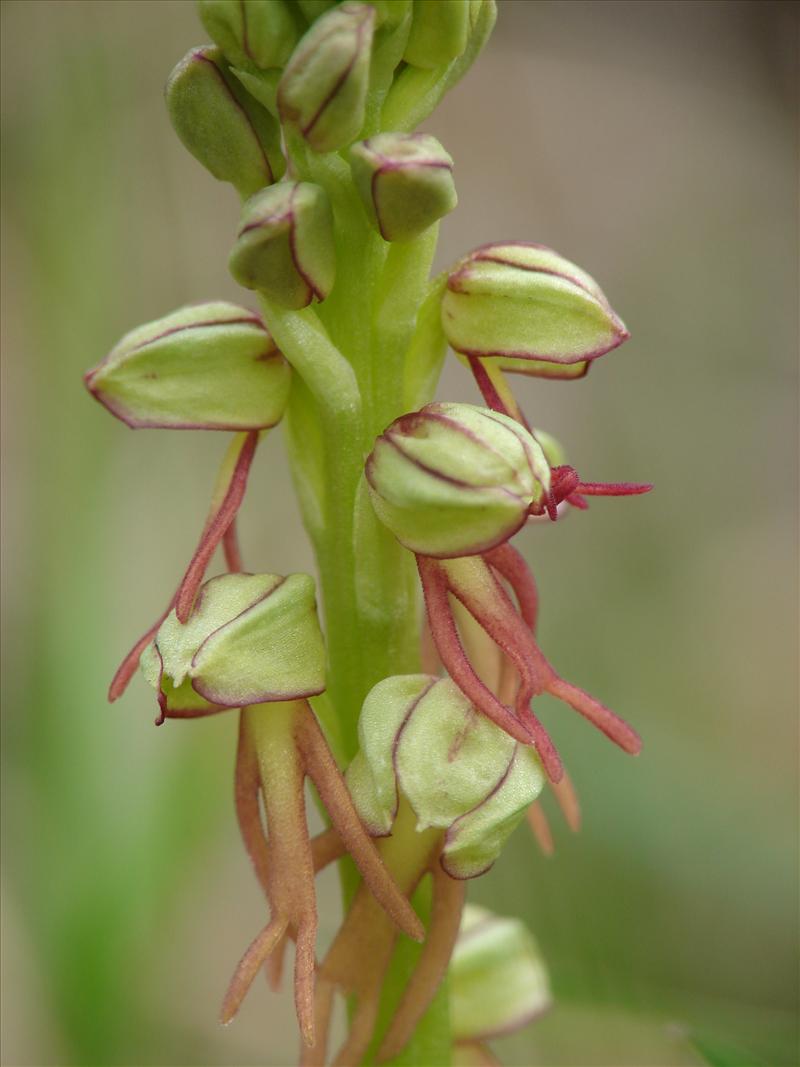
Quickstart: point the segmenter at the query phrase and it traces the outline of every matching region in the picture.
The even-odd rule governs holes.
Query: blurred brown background
[[[522,238],[550,244],[595,274],[634,336],[579,383],[517,383],[531,420],[558,435],[586,477],[654,481],[657,492],[641,500],[597,502],[590,514],[529,533],[523,543],[541,584],[543,645],[560,670],[631,718],[646,739],[642,758],[629,761],[554,704],[549,719],[582,796],[586,827],[577,839],[558,826],[556,856],[543,860],[521,827],[494,870],[471,885],[471,899],[526,918],[542,945],[560,1004],[544,1021],[496,1047],[507,1064],[670,1066],[703,1062],[782,1065],[797,1062],[797,335],[797,6],[786,3],[712,2],[504,2],[489,50],[428,124],[455,157],[460,208],[444,223],[439,265],[487,239]],[[204,37],[191,2],[8,0],[3,6],[4,554],[3,1062],[10,1065],[289,1064],[295,1056],[290,1003],[256,986],[234,1027],[223,1032],[214,1020],[232,966],[262,922],[263,907],[236,837],[230,783],[235,728],[231,717],[153,730],[153,703],[141,680],[113,708],[105,705],[106,684],[119,656],[165,603],[193,544],[223,441],[213,434],[131,434],[84,394],[80,376],[128,329],[188,301],[241,296],[225,268],[238,202],[190,159],[169,128],[160,92],[173,63]],[[257,462],[243,520],[243,545],[251,567],[282,572],[311,567],[290,492],[279,433],[273,435]],[[439,395],[475,401],[467,375],[451,364]],[[336,926],[337,889],[325,880],[325,935]]]

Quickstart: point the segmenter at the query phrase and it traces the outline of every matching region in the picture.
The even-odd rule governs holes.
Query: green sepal
[[[276,119],[249,94],[227,66],[219,49],[210,46],[191,49],[170,74],[165,90],[166,104],[173,127],[185,147],[216,179],[232,183],[243,198],[281,177],[285,168],[280,141],[280,130]]]
[[[183,308],[126,334],[101,363],[85,375],[86,386],[109,411],[132,428],[153,428],[233,430],[265,429],[274,425],[281,419],[288,399],[291,371],[260,319],[249,310],[222,301]]]
[[[584,361],[573,363],[558,363],[532,359],[492,355],[491,359],[494,366],[507,373],[518,374],[523,376],[549,379],[554,380],[576,380],[585,377],[591,365],[590,361]],[[469,357],[456,351],[456,355],[466,367],[470,369],[470,362]]]
[[[454,823],[447,832],[441,863],[451,877],[463,879],[475,877],[485,872],[494,863],[507,839],[516,827],[527,809],[542,791],[546,780],[544,771],[534,749],[517,744],[516,749],[506,774],[494,792],[483,802]]]
[[[436,138],[426,134],[382,133],[351,146],[350,157],[353,180],[370,221],[386,241],[408,241],[414,239],[456,207],[457,197],[452,175],[453,160]]]
[[[330,10],[312,24],[295,49],[278,86],[278,106],[282,122],[296,131],[314,151],[323,153],[337,150],[356,139],[364,123],[367,92],[369,85],[370,55],[375,16],[373,8],[365,4],[345,3]]]
[[[332,211],[326,193],[321,187],[311,183],[282,182],[255,195],[243,207],[238,237],[230,256],[229,265],[233,277],[246,288],[258,290],[283,307],[295,310],[325,299],[332,288],[335,276],[335,252]]]
[[[348,768],[346,778],[350,793],[353,798],[361,820],[372,837],[386,836],[390,833],[394,818],[393,814],[394,808],[382,802],[376,788],[375,780],[363,752],[359,751],[352,760]]]
[[[435,683],[421,698],[398,734],[394,756],[398,785],[417,815],[417,830],[421,832],[429,827],[448,829],[461,817],[485,801],[505,775],[515,747],[514,740],[473,708],[470,702],[450,679],[442,679]]]
[[[549,488],[550,468],[539,444],[518,422],[503,414],[470,405],[436,403],[396,420],[377,440],[364,470],[377,516],[407,548],[423,555],[442,558],[466,556],[482,552],[508,539],[524,524],[531,508]]]
[[[250,704],[298,699],[319,693],[325,688],[325,649],[317,617],[314,580],[305,573],[286,576],[231,573],[211,579],[202,586],[188,621],[182,625],[173,610],[163,622],[141,665],[147,679],[167,696],[167,707],[185,708],[188,682],[196,694],[215,707],[241,707]]]
[[[434,69],[448,64],[466,50],[470,32],[469,0],[414,0],[411,29],[403,58],[408,63],[417,67]]]
[[[449,968],[453,1037],[456,1042],[478,1042],[513,1032],[548,1010],[552,1003],[547,972],[537,943],[522,921],[496,915],[487,909],[467,904],[464,910],[461,925]]]
[[[494,359],[502,369],[531,374],[537,373],[537,364],[549,364],[553,377],[584,375],[587,363],[621,344],[629,335],[595,281],[581,269],[548,248],[520,242],[480,247],[462,260],[449,275],[442,303],[442,324],[450,345],[461,354]]]
[[[221,50],[230,64],[246,70],[282,67],[291,54],[300,35],[300,25],[291,5],[283,0],[198,0],[199,15],[205,29]]]
[[[358,724],[359,751],[348,769],[347,780],[356,805],[363,819],[373,832],[388,833],[396,815],[398,804],[397,788],[393,758],[395,739],[410,709],[431,686],[435,680],[430,675],[421,674],[389,677],[373,687],[363,703]]]

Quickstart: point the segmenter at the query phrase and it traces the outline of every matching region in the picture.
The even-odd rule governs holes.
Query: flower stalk
[[[109,699],[121,697],[138,666],[155,691],[160,723],[239,710],[234,806],[240,833],[268,907],[263,928],[243,954],[223,999],[221,1021],[230,1023],[262,966],[275,989],[294,942],[294,996],[304,1067],[391,1062],[409,1049],[424,1064],[450,1064],[456,1040],[489,1062],[492,1027],[520,1025],[550,1002],[534,943],[524,938],[505,972],[495,949],[512,928],[497,919],[469,959],[478,976],[512,982],[509,1013],[496,1001],[483,1029],[451,1034],[447,986],[456,979],[467,883],[495,863],[509,834],[526,817],[546,854],[554,841],[537,799],[546,784],[553,789],[570,828],[579,826],[578,798],[534,704],[545,693],[566,702],[629,754],[641,748],[635,730],[599,701],[557,674],[536,642],[539,601],[535,579],[510,539],[538,521],[588,507],[586,497],[640,495],[650,485],[583,481],[550,435],[538,430],[519,407],[506,374],[575,380],[628,334],[594,279],[552,250],[525,241],[483,246],[431,279],[440,220],[457,205],[453,160],[437,138],[414,130],[475,60],[495,24],[494,0],[200,1],[200,18],[215,44],[191,50],[169,78],[166,103],[179,139],[212,176],[234,187],[244,204],[228,261],[232,275],[257,300],[257,311],[220,303],[184,308],[127,335],[85,379],[91,394],[128,427],[233,432],[194,553],[164,613],[126,655],[111,684]],[[317,565],[320,605],[312,575],[249,574],[235,535],[259,437],[283,417],[293,480]],[[317,958],[316,873],[341,861],[342,924],[323,958]],[[485,407],[433,402],[448,343],[472,374]],[[329,1025],[335,996],[347,997],[351,1024],[342,1048],[330,1050]],[[305,782],[314,785],[328,828],[312,840],[307,829]],[[224,571],[205,580],[219,548]]]

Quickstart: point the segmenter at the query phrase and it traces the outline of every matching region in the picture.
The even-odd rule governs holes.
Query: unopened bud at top
[[[257,290],[286,308],[299,309],[327,297],[333,285],[335,273],[335,252],[332,214],[327,195],[321,187],[310,183],[281,182],[260,192],[244,205],[237,240],[230,257],[229,266],[234,278],[244,287]]]
[[[468,904],[464,910],[461,925],[448,972],[453,1037],[456,1042],[480,1042],[516,1031],[547,1011],[552,1002],[547,972],[536,941],[519,919],[498,916],[486,909]]]
[[[489,358],[508,371],[553,377],[576,377],[585,373],[588,363],[621,344],[630,335],[596,283],[587,273],[546,247],[523,243],[485,245],[466,256],[450,273],[442,303],[442,325],[450,345],[463,356]]]
[[[218,180],[230,182],[244,198],[281,177],[285,164],[281,151],[279,126],[274,117],[247,93],[229,69],[217,48],[209,46],[190,50],[174,69],[165,88],[166,103],[173,127],[186,148]]]
[[[291,371],[259,318],[248,310],[223,301],[182,308],[126,334],[101,363],[85,375],[86,387],[109,411],[132,428],[154,428],[232,430],[265,429],[278,423],[287,403]]]
[[[481,553],[509,539],[525,522],[533,505],[538,503],[549,488],[549,467],[540,445],[518,422],[500,413],[466,404],[435,403],[395,420],[378,439],[366,465],[366,476],[376,514],[406,548],[428,557],[451,558]]]
[[[351,166],[354,182],[370,219],[386,241],[405,241],[416,237],[453,209],[458,202],[452,175],[453,160],[436,138],[425,134],[382,133],[351,147]]]
[[[336,150],[352,142],[358,135],[364,122],[366,99],[369,80],[371,47],[375,16],[373,8],[366,4],[345,3],[331,9],[314,23],[297,45],[278,86],[278,105],[282,122],[296,130],[315,151],[323,153]]]
[[[325,652],[316,612],[314,581],[309,575],[235,574],[224,574],[202,585],[189,620],[181,625],[174,610],[167,617],[140,661],[144,675],[157,691],[165,712],[194,710],[205,707],[238,707],[265,702],[291,700],[318,694],[325,688]]]
[[[284,0],[198,0],[199,14],[204,27],[231,65],[246,70],[282,67],[290,55],[299,36],[298,22],[293,15],[290,4]]]
[[[435,68],[447,65],[465,51],[470,33],[469,0],[414,0],[412,24],[403,58],[410,65],[425,68]]]
[[[453,877],[470,878],[484,872],[494,862],[504,842],[545,782],[543,772],[533,749],[517,745],[516,741],[475,710],[451,679],[437,679],[428,675],[393,676],[377,684],[366,697],[358,723],[360,750],[348,771],[348,783],[359,813],[374,834],[389,833],[402,795],[416,814],[418,832],[432,827],[445,831],[442,864]]]

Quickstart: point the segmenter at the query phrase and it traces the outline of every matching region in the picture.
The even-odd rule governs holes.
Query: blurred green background
[[[520,539],[542,585],[542,645],[561,671],[632,719],[646,740],[642,757],[630,761],[555,703],[546,713],[582,797],[585,828],[574,838],[556,821],[557,854],[544,860],[521,827],[493,871],[470,885],[471,900],[527,918],[546,955],[559,1005],[546,1019],[496,1046],[509,1065],[636,1065],[723,1064],[794,1064],[797,1060],[797,726],[796,5],[776,3],[507,2],[487,53],[427,125],[455,156],[460,208],[444,223],[439,265],[487,239],[522,238],[550,244],[596,275],[634,336],[579,383],[517,382],[531,419],[567,442],[569,458],[589,478],[653,480],[657,490],[645,499],[605,503]],[[223,1032],[214,1021],[231,968],[263,921],[263,906],[237,839],[232,807],[233,716],[153,729],[154,702],[139,678],[117,705],[105,704],[106,684],[121,654],[164,605],[191,550],[224,442],[218,435],[127,432],[84,393],[80,376],[128,329],[188,301],[241,296],[226,272],[226,257],[238,214],[235,194],[206,176],[172,135],[162,104],[161,87],[175,60],[205,38],[190,2],[8,0],[3,6],[4,555],[3,1062],[10,1065],[290,1064],[296,1055],[290,999],[255,987],[234,1027]],[[280,435],[273,434],[257,461],[241,529],[250,567],[283,572],[312,566],[291,497]],[[475,401],[474,388],[453,360],[439,395]],[[336,929],[338,903],[335,879],[324,876],[322,937]]]

